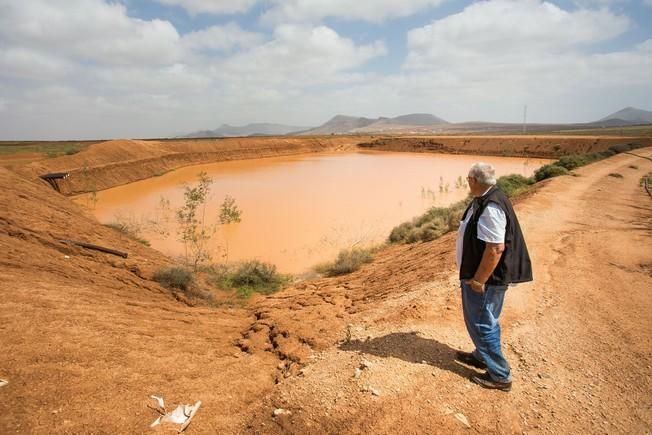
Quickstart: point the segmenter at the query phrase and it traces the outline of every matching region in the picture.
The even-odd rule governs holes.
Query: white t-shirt
[[[504,243],[506,230],[506,215],[497,204],[490,202],[485,209],[478,220],[477,229],[478,240],[479,239],[489,243]],[[462,222],[460,220],[456,245],[456,259],[458,268],[461,267],[463,248],[463,240],[466,227],[474,211],[474,206],[473,204]]]

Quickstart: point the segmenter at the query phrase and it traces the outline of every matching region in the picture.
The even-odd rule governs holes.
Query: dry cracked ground
[[[454,350],[470,348],[461,315],[451,233],[433,242],[387,248],[379,253],[375,261],[349,276],[305,282],[242,307],[194,307],[181,303],[151,280],[152,270],[168,261],[153,251],[116,236],[44,185],[1,168],[0,259],[0,378],[10,381],[0,389],[0,433],[165,433],[148,427],[157,414],[147,406],[150,394],[163,395],[168,403],[203,402],[187,433],[372,433],[376,434],[465,433],[650,433],[652,429],[652,297],[652,200],[639,181],[652,170],[651,147],[601,161],[545,183],[518,201],[516,208],[533,258],[535,281],[509,289],[502,321],[505,352],[514,369],[514,389],[509,393],[484,390],[467,380],[473,369],[453,362]],[[129,260],[117,259],[57,242],[74,231],[75,235],[130,251]]]

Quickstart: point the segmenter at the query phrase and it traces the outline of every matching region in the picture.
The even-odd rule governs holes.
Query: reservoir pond
[[[206,226],[216,226],[209,244],[210,253],[214,262],[232,262],[255,259],[275,264],[280,272],[299,274],[305,273],[318,263],[334,260],[341,249],[357,246],[363,247],[385,242],[392,228],[435,206],[445,206],[465,198],[468,193],[466,178],[470,166],[478,160],[494,164],[498,176],[512,174],[530,176],[548,160],[535,159],[438,154],[379,152],[366,151],[342,154],[315,154],[222,162],[183,168],[149,179],[75,198],[76,202],[91,209],[99,221],[105,224],[119,222],[138,229],[141,237],[150,242],[152,247],[172,257],[181,257],[185,250],[177,234],[175,212],[183,203],[183,184],[196,185],[199,172],[205,172],[212,179],[211,190],[205,213]],[[241,222],[217,226],[220,207],[226,195],[233,197],[241,213]]]

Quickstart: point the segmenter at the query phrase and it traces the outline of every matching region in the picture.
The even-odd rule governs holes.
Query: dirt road
[[[304,283],[243,307],[200,308],[182,305],[150,280],[152,271],[168,260],[129,240],[118,239],[65,198],[37,181],[30,181],[0,168],[0,267],[0,378],[10,382],[0,389],[0,433],[147,433],[156,413],[147,408],[149,394],[163,395],[169,403],[204,402],[188,433],[645,433],[652,431],[652,321],[650,316],[652,280],[652,200],[639,184],[640,177],[652,171],[652,148],[635,152],[646,158],[622,154],[578,170],[578,176],[554,178],[518,203],[517,209],[534,263],[535,282],[508,290],[503,322],[505,349],[514,371],[515,385],[510,393],[483,390],[468,381],[471,370],[452,361],[455,349],[470,349],[461,316],[453,256],[454,234],[429,243],[387,248],[371,264],[348,276]],[[76,236],[131,252],[128,261],[56,243],[74,228]],[[365,360],[365,367],[356,379],[354,372]],[[291,413],[273,417],[279,407]]]

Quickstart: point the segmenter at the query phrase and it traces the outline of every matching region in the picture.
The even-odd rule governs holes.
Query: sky
[[[136,138],[173,136],[227,124],[236,125],[264,122],[301,126],[318,126],[337,114],[368,117],[395,116],[412,113],[429,113],[451,122],[476,121],[521,122],[526,104],[528,122],[591,122],[628,106],[652,110],[652,0],[494,0],[472,1],[432,0],[0,0],[0,140]]]

